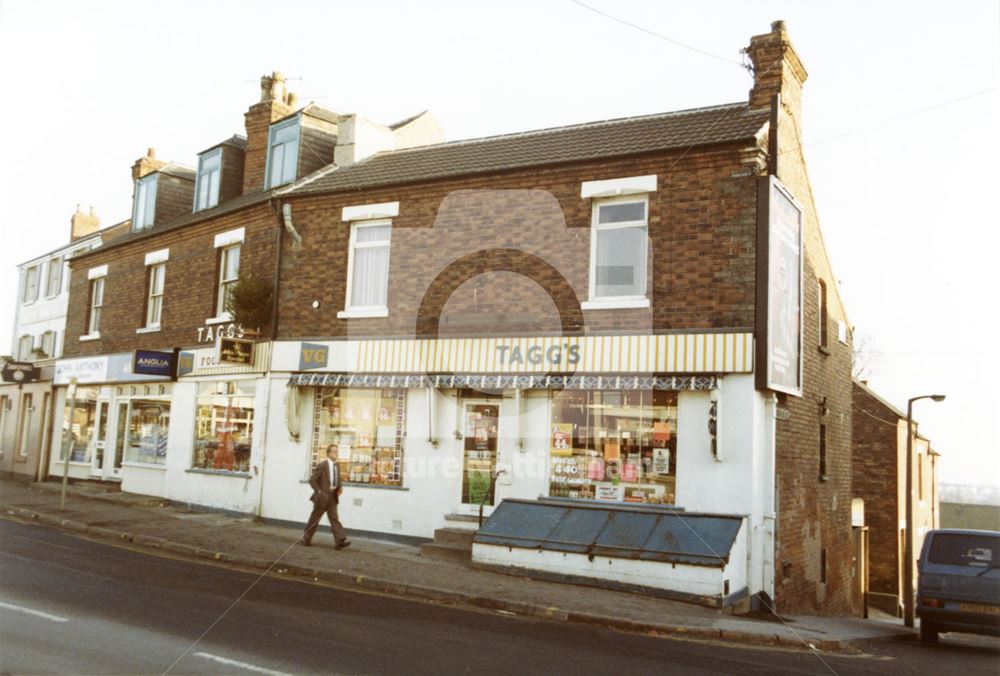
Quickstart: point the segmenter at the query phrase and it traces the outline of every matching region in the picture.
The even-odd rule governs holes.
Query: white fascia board
[[[243,242],[245,237],[245,227],[241,227],[236,229],[217,234],[214,239],[214,247],[218,248],[234,244]]]
[[[147,266],[167,261],[169,258],[169,248],[162,249],[145,254],[145,265]]]
[[[91,268],[88,271],[88,280],[92,280],[98,278],[107,276],[108,268],[107,264]]]
[[[348,222],[386,218],[391,218],[399,215],[399,201],[374,204],[343,207],[342,213],[342,220]]]
[[[586,181],[581,184],[581,198],[606,197],[653,192],[657,190],[657,175],[649,175],[590,181]]]

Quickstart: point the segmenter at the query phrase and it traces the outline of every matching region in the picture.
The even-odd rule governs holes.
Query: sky
[[[947,400],[915,404],[919,430],[941,454],[942,482],[1000,485],[1000,427],[991,422],[1000,412],[1000,363],[993,341],[1000,337],[996,247],[1000,242],[1000,0],[834,2],[585,0],[589,6],[635,25],[627,26],[569,0],[482,2],[171,2],[153,12],[136,2],[0,0],[0,122],[7,131],[0,155],[0,213],[5,219],[0,259],[0,353],[10,353],[19,263],[66,243],[75,205],[93,206],[105,226],[127,219],[131,208],[130,166],[152,146],[158,157],[194,165],[196,153],[235,133],[243,133],[243,113],[259,96],[259,77],[278,68],[303,103],[312,100],[340,112],[355,112],[386,124],[430,108],[451,140],[746,100],[752,82],[739,53],[753,35],[768,32],[772,20],[783,19],[809,75],[803,93],[804,148],[823,232],[856,341],[865,342],[868,382],[887,399],[905,411],[906,398],[941,392]]]

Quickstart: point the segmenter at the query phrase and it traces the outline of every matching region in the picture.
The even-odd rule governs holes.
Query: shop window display
[[[66,448],[69,448],[71,462],[90,462],[91,441],[97,420],[97,405],[98,389],[89,387],[78,387],[72,409],[70,407],[71,399],[67,397],[65,405],[65,411],[63,427],[63,442],[60,453],[60,460],[65,459]]]
[[[550,492],[551,496],[672,505],[675,500],[676,472],[677,393],[670,391],[563,391],[553,396],[552,408]]]
[[[125,461],[146,464],[164,465],[166,461],[170,408],[170,400],[151,400],[134,398],[129,400],[127,431],[127,441],[125,451]]]
[[[317,388],[311,467],[325,456],[327,447],[334,444],[338,449],[338,463],[345,478],[348,482],[397,486],[402,484],[403,439],[405,434],[406,389],[373,389]]]
[[[200,382],[198,388],[194,452],[192,468],[228,472],[249,472],[253,433],[255,381],[250,380]]]

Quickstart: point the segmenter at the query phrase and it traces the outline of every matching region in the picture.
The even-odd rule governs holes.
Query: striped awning
[[[717,377],[713,375],[576,375],[572,376],[520,374],[432,374],[426,375],[404,374],[334,373],[296,373],[291,376],[289,384],[296,386],[318,386],[372,388],[415,388],[432,387],[448,389],[455,388],[471,388],[483,390],[517,389],[586,390],[711,390],[717,386]]]

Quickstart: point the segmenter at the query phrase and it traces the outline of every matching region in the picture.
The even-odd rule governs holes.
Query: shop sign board
[[[77,383],[82,384],[102,383],[107,381],[108,365],[108,356],[101,356],[62,360],[56,362],[54,383],[58,385],[64,385],[69,384],[71,379],[75,378]]]
[[[761,334],[757,336],[757,387],[802,396],[802,276],[803,256],[802,233],[802,207],[775,176],[761,177],[758,189],[758,251],[763,253],[758,258],[758,279],[766,280],[765,284],[758,284],[757,313],[757,326]]]
[[[164,376],[169,377],[173,375],[175,356],[173,352],[169,352],[146,350],[136,350],[133,355],[133,362],[132,369],[133,373],[143,375]]]
[[[218,359],[219,363],[236,364],[249,366],[253,364],[253,351],[254,345],[253,341],[236,338],[222,337],[218,339]]]
[[[306,370],[326,367],[329,359],[329,349],[326,345],[304,342],[300,345],[299,364],[299,370]]]
[[[33,382],[39,379],[40,370],[30,362],[6,361],[2,369],[2,378],[4,382],[22,383]]]

